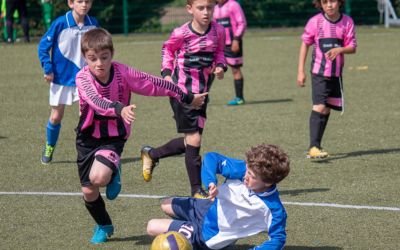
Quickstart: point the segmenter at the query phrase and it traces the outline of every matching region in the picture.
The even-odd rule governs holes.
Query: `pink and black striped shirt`
[[[163,44],[162,53],[162,67],[161,72],[162,76],[172,75],[172,78],[185,93],[203,93],[208,91],[211,83],[211,75],[214,67],[219,66],[226,69],[226,63],[224,55],[224,28],[214,21],[211,22],[209,28],[204,34],[200,34],[193,29],[190,21],[175,29],[171,34],[168,40]]]
[[[123,107],[130,105],[131,92],[146,96],[169,96],[175,98],[181,102],[190,103],[193,99],[193,95],[187,95],[175,84],[157,77],[139,71],[126,65],[113,61],[111,69],[111,76],[109,82],[105,84],[100,82],[91,74],[88,66],[86,66],[79,71],[76,77],[76,83],[80,99],[79,101],[80,107],[80,120],[77,129],[77,134],[84,134],[96,138],[120,137],[126,139],[130,136],[131,125],[124,122],[121,116],[121,111]]]
[[[241,39],[245,32],[247,24],[245,16],[241,7],[235,0],[227,0],[223,5],[217,4],[215,7],[213,16],[215,20],[225,28],[225,45],[231,45],[233,39]]]
[[[340,54],[332,61],[326,58],[325,53],[331,49],[337,47],[344,47],[351,46],[356,49],[357,43],[355,35],[355,27],[352,18],[342,13],[340,18],[335,22],[329,21],[322,12],[321,12],[310,19],[305,27],[302,37],[303,42],[308,46],[313,45],[313,49],[311,67],[311,73],[327,77],[341,77],[344,64],[344,55]]]

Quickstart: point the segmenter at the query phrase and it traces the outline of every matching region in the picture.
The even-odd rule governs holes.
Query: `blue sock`
[[[47,144],[53,146],[55,146],[57,142],[59,135],[61,127],[61,123],[56,125],[53,124],[49,121],[48,120],[47,127],[47,131],[46,129],[47,135]]]

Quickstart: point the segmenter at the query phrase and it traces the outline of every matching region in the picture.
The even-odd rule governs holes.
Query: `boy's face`
[[[325,13],[330,17],[334,17],[339,14],[340,4],[338,0],[321,0],[321,5],[324,12]]]
[[[200,26],[205,27],[209,25],[212,19],[215,3],[214,1],[204,0],[195,0],[192,5],[187,5],[187,10],[193,17],[193,21],[200,25]]]
[[[110,71],[112,63],[113,53],[108,49],[102,50],[98,52],[95,51],[91,49],[86,52],[84,56],[85,60],[89,67],[90,72],[101,81],[104,83],[108,81],[110,76]]]
[[[68,0],[68,4],[71,9],[78,15],[81,16],[83,16],[87,14],[91,8],[92,4],[92,0]]]
[[[246,172],[244,178],[244,183],[246,187],[257,193],[264,192],[272,185],[264,182],[257,176],[256,175],[251,169],[247,167]]]

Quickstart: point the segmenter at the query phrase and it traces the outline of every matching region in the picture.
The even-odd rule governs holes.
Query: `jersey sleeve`
[[[179,31],[179,28],[176,28],[171,34],[168,40],[163,43],[162,50],[162,65],[161,74],[163,77],[167,76],[171,76],[174,68],[174,64],[176,57],[176,52],[180,47],[182,44],[183,38]]]
[[[205,155],[202,164],[201,173],[201,177],[203,185],[207,190],[210,183],[218,184],[217,174],[219,174],[229,179],[243,179],[246,171],[246,164],[244,160],[235,159],[227,157],[218,153],[211,152],[206,154]]]
[[[347,27],[346,32],[344,36],[344,47],[350,46],[354,48],[355,48],[357,47],[357,43],[355,33],[355,26],[353,21],[350,17],[349,20],[347,24]]]
[[[146,96],[168,96],[172,97],[176,99],[180,102],[190,104],[193,100],[193,93],[186,94],[175,84],[169,81],[163,80],[162,78],[156,77],[147,73],[142,72],[130,67],[126,66],[125,70],[126,79],[131,92]]]
[[[54,44],[57,42],[58,36],[57,38],[58,30],[58,22],[54,21],[51,25],[48,31],[44,34],[39,43],[38,48],[38,55],[41,65],[42,68],[45,74],[49,74],[53,73],[51,56],[50,55],[50,50],[54,48]]]
[[[241,39],[244,34],[245,31],[247,26],[246,18],[242,9],[239,3],[238,3],[234,1],[230,3],[232,3],[230,14],[232,20],[235,20],[236,24],[236,28],[234,31],[234,38]]]
[[[227,71],[227,66],[225,57],[224,53],[225,43],[225,34],[224,27],[218,24],[215,25],[217,25],[218,39],[218,44],[216,50],[215,62],[216,66],[221,67],[225,70],[223,71]]]
[[[94,80],[89,74],[91,73],[87,73],[80,71],[76,77],[76,85],[78,89],[79,97],[81,99],[84,101],[99,114],[105,116],[113,117],[117,117],[121,116],[121,112],[124,105],[119,102],[114,102],[106,98],[102,97],[94,86]]]
[[[280,250],[284,247],[286,240],[286,230],[285,232],[287,215],[285,210],[281,204],[276,202],[272,203],[267,202],[272,214],[272,219],[270,227],[268,229],[268,233],[269,239],[258,246],[251,249],[254,250]]]
[[[301,38],[304,43],[309,46],[313,44],[315,42],[314,38],[315,40],[316,25],[314,20],[316,19],[312,18],[307,22],[307,23],[304,29],[304,31]]]

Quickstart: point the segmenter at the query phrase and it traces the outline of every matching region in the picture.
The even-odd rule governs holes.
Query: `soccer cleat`
[[[315,159],[318,158],[325,158],[329,156],[329,154],[325,151],[319,148],[314,146],[315,147],[310,148],[307,154],[307,158]]]
[[[144,181],[149,182],[150,182],[152,178],[152,173],[154,168],[158,163],[158,159],[157,161],[152,159],[149,154],[149,153],[153,148],[150,146],[143,146],[141,150],[142,169],[142,173]]]
[[[107,199],[112,200],[113,200],[118,197],[119,194],[121,190],[121,166],[120,164],[117,170],[117,173],[107,186],[106,189],[106,195]]]
[[[230,100],[227,104],[227,105],[232,106],[242,105],[246,103],[245,102],[243,98],[236,97],[232,100]]]
[[[192,197],[194,198],[201,199],[206,199],[210,196],[209,195],[206,191],[201,188],[192,193]]]
[[[91,240],[91,243],[94,244],[98,244],[106,242],[108,237],[111,237],[114,231],[114,229],[113,225],[103,225],[105,226],[99,225],[95,225],[93,232],[93,236]]]
[[[52,160],[53,153],[55,149],[55,146],[52,146],[46,143],[45,147],[44,147],[42,152],[41,163],[45,165],[49,165]]]

